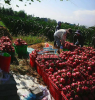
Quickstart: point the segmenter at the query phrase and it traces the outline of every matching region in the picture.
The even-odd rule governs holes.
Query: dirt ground
[[[32,76],[36,78],[38,79],[36,80],[40,83],[38,84],[45,85],[41,76],[37,73],[36,68],[32,68],[30,65],[30,61],[29,56],[24,57],[26,58],[22,57],[24,58],[19,58],[17,54],[16,54],[13,61],[10,66],[10,71],[12,71],[19,74]],[[27,46],[30,47],[34,49],[39,49],[39,50],[43,49],[43,48],[45,45],[45,43],[40,43],[36,44]],[[51,45],[52,45],[52,44],[51,43]]]

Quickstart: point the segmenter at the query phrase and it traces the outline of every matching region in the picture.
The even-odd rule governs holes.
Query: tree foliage
[[[26,0],[27,2],[29,2],[30,5],[31,5],[31,2],[35,2],[35,1],[41,2],[42,0]],[[12,0],[4,0],[5,3],[9,5],[11,5],[11,3],[10,3]],[[17,0],[23,2],[23,0]],[[18,5],[15,6],[19,7]],[[63,0],[60,0],[60,1],[63,1]],[[66,0],[67,2],[68,0]],[[25,5],[26,6],[26,4]],[[30,1],[30,2],[29,1]]]
[[[18,35],[20,33],[21,35],[25,34],[24,35],[32,34],[30,35],[44,35],[48,37],[49,39],[49,40],[53,41],[54,40],[53,36],[55,31],[55,28],[57,24],[56,20],[52,20],[49,18],[43,18],[35,17],[32,15],[28,15],[23,11],[18,11],[20,12],[14,11],[10,8],[11,9],[6,9],[3,7],[4,8],[0,8],[0,17],[1,19],[7,27],[13,36],[14,35]],[[71,42],[73,42],[73,36],[76,30],[80,30],[85,39],[85,43],[88,44],[90,44],[95,33],[95,26],[89,28],[83,27],[85,26],[80,26],[78,25],[65,22],[66,23],[62,22],[62,26],[61,27],[65,29],[71,28],[73,31],[72,35],[67,36],[67,39]]]

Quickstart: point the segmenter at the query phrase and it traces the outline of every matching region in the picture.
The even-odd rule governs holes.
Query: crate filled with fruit
[[[16,39],[16,42],[15,40],[13,45],[15,48],[16,53],[21,55],[26,54],[27,54],[27,43],[21,39]]]

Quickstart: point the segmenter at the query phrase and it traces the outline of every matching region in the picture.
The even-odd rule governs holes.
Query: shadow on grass
[[[18,65],[19,65],[19,63],[16,57],[12,57],[14,58],[11,58],[11,64]]]
[[[29,53],[27,51],[27,54],[18,54],[18,58],[21,59],[29,59]]]

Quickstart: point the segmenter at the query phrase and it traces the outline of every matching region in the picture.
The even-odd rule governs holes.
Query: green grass
[[[28,45],[31,44],[41,43],[46,41],[46,38],[44,37],[32,36],[31,35],[27,36],[22,36],[20,35],[16,37],[13,36],[13,40],[17,39],[17,38],[21,39],[20,38],[24,40]]]
[[[0,25],[5,27],[4,23],[1,21],[0,20]]]

